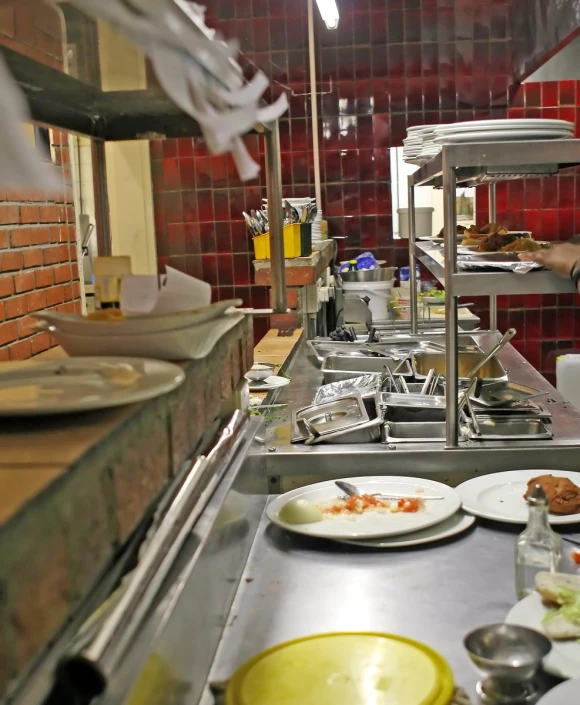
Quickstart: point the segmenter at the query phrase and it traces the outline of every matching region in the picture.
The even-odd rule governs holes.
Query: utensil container
[[[283,227],[284,253],[284,257],[288,259],[301,256],[301,223],[293,223]],[[270,234],[269,232],[253,238],[254,251],[256,260],[266,260],[271,258],[270,243]]]
[[[417,352],[413,356],[413,368],[416,379],[425,379],[431,368],[435,368],[438,373],[444,376],[446,372],[446,353]],[[493,381],[507,381],[507,374],[505,369],[500,361],[497,357],[492,357],[483,367],[478,370],[476,377],[484,380]],[[480,352],[460,352],[458,356],[458,366],[459,378],[463,381],[469,381],[468,375],[487,354]]]

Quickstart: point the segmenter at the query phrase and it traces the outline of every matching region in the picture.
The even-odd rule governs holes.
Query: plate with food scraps
[[[171,391],[180,385],[185,377],[181,368],[169,362],[139,358],[108,357],[100,356],[56,359],[52,360],[33,360],[3,363],[0,369],[0,416],[48,416],[114,407],[143,401]]]
[[[375,539],[358,540],[344,539],[336,539],[337,542],[354,546],[373,548],[390,549],[412,547],[444,540],[455,536],[468,530],[475,522],[475,517],[460,510],[452,516],[438,524],[408,534],[404,534],[386,538],[382,537]]]
[[[289,378],[273,375],[262,381],[251,380],[246,376],[249,386],[249,390],[253,392],[262,392],[271,391],[288,385],[290,382]]]
[[[461,503],[459,496],[455,490],[441,483],[420,478],[392,476],[384,477],[373,476],[352,478],[343,480],[359,488],[360,494],[347,500],[334,481],[326,481],[293,490],[278,497],[268,505],[267,514],[270,521],[284,529],[300,534],[329,539],[364,539],[400,535],[418,531],[440,523],[452,516],[460,509]],[[436,496],[442,499],[421,499]],[[401,495],[406,499],[398,499]]]
[[[558,502],[561,495],[572,491],[572,495],[566,495],[580,506],[580,472],[537,469],[535,470],[518,470],[494,473],[473,478],[459,485],[457,489],[463,503],[464,510],[479,517],[507,523],[526,524],[528,519],[528,507],[524,497],[530,480],[541,477],[552,477],[547,486],[542,482],[552,509],[554,501]],[[580,510],[572,506],[572,512],[568,514],[550,512],[549,518],[550,524],[559,525],[580,523]],[[569,481],[575,485],[576,489],[567,483],[560,491],[557,485],[559,479]]]
[[[551,639],[552,649],[543,662],[543,667],[545,671],[559,678],[580,678],[580,643],[577,638],[564,640]],[[534,592],[513,606],[505,619],[506,623],[530,628],[544,634],[545,620],[550,617],[551,609],[544,604],[541,596],[538,592]]]

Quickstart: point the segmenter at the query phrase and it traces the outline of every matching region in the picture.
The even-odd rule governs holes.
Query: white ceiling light
[[[336,0],[316,0],[322,18],[328,29],[335,29],[338,27],[339,17],[338,6],[337,8]]]

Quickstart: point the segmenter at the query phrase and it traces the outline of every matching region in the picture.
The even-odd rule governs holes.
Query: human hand
[[[533,261],[565,277],[570,277],[572,268],[574,264],[580,257],[580,244],[569,242],[548,249],[544,249],[532,252],[524,252],[519,254],[519,259],[523,261]]]

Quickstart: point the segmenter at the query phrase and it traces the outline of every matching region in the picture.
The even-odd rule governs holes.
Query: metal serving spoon
[[[434,495],[425,495],[389,494],[375,493],[371,495],[386,500],[411,499],[434,500],[441,500],[445,497]],[[339,480],[334,482],[340,490],[341,489],[348,496],[359,496],[367,493],[362,493],[359,489],[350,483]]]

